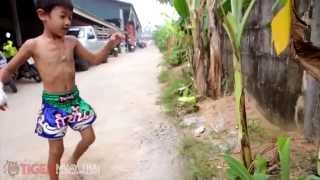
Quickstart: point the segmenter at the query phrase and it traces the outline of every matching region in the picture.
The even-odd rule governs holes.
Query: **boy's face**
[[[64,7],[60,6],[55,6],[50,13],[45,13],[42,15],[41,16],[38,12],[40,18],[43,22],[46,28],[55,35],[59,37],[63,37],[67,33],[70,26],[71,26],[72,16],[72,11]]]

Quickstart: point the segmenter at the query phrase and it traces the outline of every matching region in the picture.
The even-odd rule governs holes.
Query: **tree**
[[[208,79],[209,95],[213,97],[213,98],[217,98],[221,96],[221,79],[222,73],[221,40],[222,35],[221,31],[221,27],[222,27],[218,18],[217,13],[218,1],[216,0],[207,0],[208,22],[208,29],[209,49],[210,53],[209,58],[209,66]]]
[[[220,25],[216,14],[217,4],[218,0],[173,0],[172,3],[175,8],[181,17],[186,23],[185,28],[191,27],[191,29],[193,40],[193,53],[192,64],[194,75],[194,83],[199,95],[202,96],[210,96],[214,98],[218,98],[221,93],[221,66],[220,30],[221,25]]]

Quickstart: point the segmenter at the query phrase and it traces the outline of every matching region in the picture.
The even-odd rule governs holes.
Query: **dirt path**
[[[158,65],[162,56],[153,45],[146,49],[123,55],[116,59],[111,59],[110,63],[91,68],[89,71],[77,74],[77,82],[83,98],[87,100],[96,110],[98,117],[95,127],[97,138],[96,142],[80,161],[80,167],[88,171],[85,180],[181,180],[181,169],[177,151],[178,137],[176,130],[167,121],[156,102],[159,95],[159,85],[157,79]],[[35,125],[35,118],[40,106],[41,84],[19,83],[18,88],[18,94],[10,94],[10,110],[0,114],[0,180],[32,180],[46,180],[47,178],[41,170],[46,162],[48,148],[45,140],[36,136],[33,132]],[[69,157],[80,137],[77,133],[69,129],[65,141],[65,150],[63,161]],[[7,174],[9,166],[9,172],[17,175],[13,177]],[[63,176],[62,180],[70,180]]]

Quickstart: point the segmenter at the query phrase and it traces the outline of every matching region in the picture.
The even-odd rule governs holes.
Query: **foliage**
[[[13,42],[9,40],[5,43],[4,42],[3,49],[3,53],[6,58],[10,58],[16,55],[17,51],[16,47],[13,46]]]
[[[256,166],[256,171],[252,176],[250,173],[242,163],[229,155],[225,155],[224,158],[228,165],[229,165],[229,170],[228,168],[227,173],[228,179],[233,180],[238,180],[236,179],[245,180],[267,180],[268,177],[265,172],[266,166],[266,160],[264,159],[260,156],[254,161]]]
[[[241,43],[241,41],[245,26],[248,19],[250,13],[256,1],[256,0],[245,1],[231,0],[224,0],[219,9],[220,9],[221,15],[221,19],[223,20],[224,26],[227,32],[234,49],[240,47]]]
[[[268,178],[267,171],[267,162],[263,157],[258,155],[253,163],[254,169],[254,174],[250,174],[249,170],[239,161],[229,155],[225,155],[224,159],[227,163],[229,167],[227,174],[230,180],[234,180],[238,179],[243,180],[265,180]],[[288,180],[290,177],[289,173],[290,165],[290,150],[291,142],[289,138],[281,137],[277,139],[277,147],[280,158],[280,165],[281,169],[280,173],[281,177],[281,180]]]
[[[200,141],[190,136],[185,136],[182,142],[182,146],[180,150],[181,155],[185,157],[185,158],[188,162],[188,175],[191,176],[191,179],[202,180],[211,180],[217,170],[213,163],[214,159],[212,159],[213,155],[213,154],[217,153],[213,146],[208,142]]]
[[[172,24],[168,22],[163,26],[157,28],[159,29],[157,30],[153,33],[153,37],[155,41],[156,46],[160,49],[161,52],[164,52],[168,48],[167,44],[168,40],[172,34],[174,34],[172,26]]]
[[[288,0],[275,0],[277,1],[273,4],[272,8],[272,12],[274,13],[278,10],[282,8],[286,5]]]
[[[164,107],[164,110],[168,113],[176,113],[179,109],[184,108],[194,108],[196,105],[196,99],[195,92],[192,81],[191,76],[186,74],[186,72],[180,77],[175,77],[169,78],[169,76],[165,75],[164,74],[166,80],[168,81],[163,93],[162,94],[160,99]]]
[[[236,117],[238,122],[239,130],[239,137],[241,144],[241,150],[243,160],[246,167],[248,168],[252,161],[251,149],[250,144],[247,123],[246,117],[245,102],[244,84],[243,80],[241,64],[241,42],[243,33],[250,13],[256,1],[257,0],[250,0],[249,6],[246,1],[234,0],[224,0],[221,4],[219,8],[220,15],[223,22],[223,26],[227,33],[231,43],[233,52],[234,79],[234,84],[236,104]]]
[[[190,59],[192,55],[192,37],[187,32],[183,31],[178,23],[173,21],[168,21],[164,26],[160,27],[159,28],[158,30],[154,32],[154,39],[157,46],[159,47],[160,51],[164,53],[164,57],[166,61],[167,64],[171,66],[177,66],[182,64]]]
[[[190,15],[188,5],[186,1],[187,0],[173,0],[173,4],[176,10],[181,17],[185,19],[189,18]]]
[[[290,150],[291,142],[289,138],[281,137],[277,139],[277,146],[280,159],[281,175],[281,180],[289,180],[290,174],[289,170],[290,168]]]

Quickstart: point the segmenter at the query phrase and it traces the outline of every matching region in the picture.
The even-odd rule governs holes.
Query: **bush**
[[[184,67],[178,70],[180,71],[175,73],[173,69],[167,70],[169,69],[163,69],[158,78],[160,82],[165,83],[166,83],[166,85],[160,99],[162,105],[163,105],[165,112],[170,113],[176,113],[184,109],[192,109],[196,108],[196,94],[195,89],[193,85],[192,74],[189,69],[189,67]]]
[[[160,51],[164,53],[164,58],[167,64],[171,66],[178,66],[191,59],[192,53],[192,36],[183,30],[181,29],[180,25],[176,22],[167,22],[164,26],[160,27],[158,27],[158,30],[154,32],[153,36],[156,44],[160,50]]]

